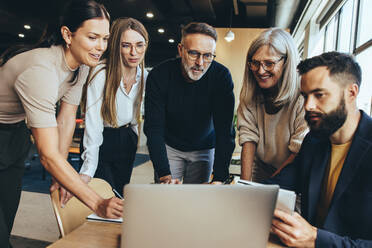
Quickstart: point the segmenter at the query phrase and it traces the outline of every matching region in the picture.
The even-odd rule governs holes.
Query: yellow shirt
[[[317,221],[318,226],[322,226],[326,217],[328,213],[329,206],[331,202],[336,185],[349,149],[352,142],[350,141],[344,144],[332,144],[331,154],[328,166],[323,181],[323,186],[320,199],[318,206],[318,210]]]

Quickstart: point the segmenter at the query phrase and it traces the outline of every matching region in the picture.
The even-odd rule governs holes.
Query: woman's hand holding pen
[[[98,216],[105,218],[113,218],[113,219],[122,217],[123,209],[123,200],[120,199],[116,197],[111,197],[113,198],[105,199],[104,199],[99,203],[95,212]]]

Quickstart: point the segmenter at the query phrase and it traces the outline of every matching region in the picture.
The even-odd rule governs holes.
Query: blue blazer
[[[372,247],[372,119],[361,110],[361,118],[357,129],[355,133],[336,186],[332,200],[330,204],[328,214],[325,219],[324,225],[318,228],[316,243],[316,247]],[[331,150],[331,144],[328,138],[320,138],[311,132],[305,137],[300,150],[294,162],[285,167],[277,176],[269,180],[271,183],[278,183],[281,187],[293,190],[301,194],[301,215],[311,224],[316,227],[317,205],[321,194],[322,182],[330,156]]]

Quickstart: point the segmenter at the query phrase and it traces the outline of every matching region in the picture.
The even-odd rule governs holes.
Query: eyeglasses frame
[[[281,56],[280,59],[279,59],[275,61],[271,61],[269,62],[273,63],[273,67],[271,69],[267,69],[267,66],[265,64],[265,59],[264,61],[260,61],[256,60],[259,64],[258,68],[255,70],[252,69],[252,64],[253,60],[249,61],[248,64],[250,70],[254,72],[259,71],[261,67],[266,71],[272,71],[281,60],[286,59],[286,56]]]
[[[209,63],[211,63],[216,57],[216,55],[212,53],[205,53],[203,54],[199,52],[194,50],[188,49],[182,44],[179,45],[184,48],[186,52],[188,57],[191,61],[195,61],[199,59],[201,57],[202,57],[204,62]],[[192,58],[190,55],[190,51],[195,51],[197,53],[197,57],[196,58]],[[210,54],[212,55],[212,59],[210,60],[206,60],[204,56],[204,55],[208,55],[206,54]]]
[[[138,51],[137,44],[138,43],[134,44],[126,42],[125,43],[130,45],[129,49],[130,50],[126,51],[130,53],[134,46],[135,51],[140,54],[144,53],[145,52],[147,47],[147,43],[145,42],[143,42],[141,41],[143,45],[144,49],[143,47],[143,50]],[[122,48],[127,49],[125,48],[121,45]]]

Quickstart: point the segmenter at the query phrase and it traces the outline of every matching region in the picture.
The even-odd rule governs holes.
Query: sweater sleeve
[[[258,143],[259,141],[259,133],[256,115],[257,115],[256,111],[257,110],[253,108],[253,105],[248,106],[242,101],[241,101],[238,108],[237,113],[237,128],[239,132],[239,143],[241,146],[246,142],[251,142]]]
[[[223,70],[224,75],[221,75],[219,85],[218,91],[214,98],[213,113],[213,120],[215,131],[216,136],[215,155],[213,169],[213,181],[224,181],[228,178],[229,174],[229,168],[231,157],[235,147],[235,130],[233,124],[233,120],[234,106],[235,100],[233,90],[233,82],[229,71],[227,70]]]
[[[165,92],[166,88],[165,81],[161,80],[156,67],[149,74],[146,82],[145,105],[145,111],[144,132],[147,137],[147,144],[149,152],[150,157],[152,161],[154,168],[157,173],[159,177],[165,176],[171,174],[169,166],[169,162],[167,156],[165,144],[164,134],[165,122]]]
[[[305,114],[305,112],[303,102],[303,97],[299,96],[295,105],[294,109],[293,114],[295,114],[293,125],[293,129],[294,131],[291,135],[289,144],[288,148],[291,152],[296,153],[298,153],[300,149],[302,142],[304,138],[308,132],[308,127],[306,122],[304,118]]]

